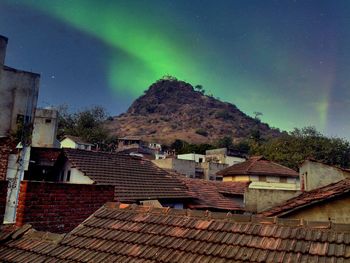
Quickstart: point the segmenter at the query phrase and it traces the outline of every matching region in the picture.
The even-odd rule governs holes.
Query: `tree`
[[[348,141],[340,138],[329,138],[323,135],[313,127],[306,127],[301,129],[295,129],[291,132],[280,137],[271,139],[258,145],[251,142],[250,145],[250,155],[263,155],[268,159],[280,163],[296,170],[303,161],[308,158],[312,158],[327,164],[342,167],[350,167],[350,145]]]
[[[105,128],[104,123],[108,118],[106,111],[103,107],[99,106],[95,106],[90,108],[73,113],[70,113],[67,106],[65,105],[59,107],[58,135],[59,140],[66,135],[78,136],[90,143],[95,144],[99,149],[104,150],[113,150],[115,147],[116,142],[116,138],[110,135],[107,129]]]
[[[231,149],[233,146],[232,138],[228,136],[226,136],[224,137],[219,139],[216,143],[216,147],[220,148],[224,148]]]

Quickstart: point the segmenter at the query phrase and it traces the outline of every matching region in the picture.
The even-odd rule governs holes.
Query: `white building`
[[[67,135],[61,140],[60,145],[61,143],[61,148],[71,148],[76,149],[91,150],[91,148],[93,145],[93,144],[86,142],[79,137],[68,135]]]

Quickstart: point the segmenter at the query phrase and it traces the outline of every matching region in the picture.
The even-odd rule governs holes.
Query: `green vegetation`
[[[99,149],[108,151],[114,149],[116,144],[116,137],[110,136],[108,131],[103,124],[106,120],[110,120],[104,108],[99,106],[95,106],[84,110],[73,113],[70,113],[67,106],[60,106],[59,109],[58,134],[58,138],[61,139],[64,135],[68,135],[77,136],[87,141],[96,145]]]
[[[268,159],[274,161],[292,168],[297,169],[301,162],[307,158],[311,158],[331,165],[335,165],[341,167],[350,167],[350,145],[348,141],[340,138],[330,138],[325,136],[320,133],[313,127],[306,127],[301,129],[295,129],[290,134],[286,134],[278,138],[274,138],[261,143],[251,142],[249,144],[250,150],[250,154],[255,155],[263,155]]]
[[[215,145],[205,144],[198,144],[200,145],[190,144],[181,140],[176,140],[171,146],[178,154],[187,153],[197,153],[204,154],[206,149],[221,148],[225,147],[242,154],[247,154],[251,156],[256,155],[262,155],[268,159],[276,162],[291,168],[297,170],[300,164],[307,158],[311,158],[327,164],[345,168],[350,168],[350,143],[344,139],[338,138],[330,138],[323,135],[313,127],[307,127],[300,129],[295,129],[288,134],[286,133],[279,137],[262,140],[259,130],[253,130],[250,138],[235,144],[232,142],[232,138],[228,136],[218,139]]]

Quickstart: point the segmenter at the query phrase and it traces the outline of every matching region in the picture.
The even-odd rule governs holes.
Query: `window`
[[[203,162],[203,158],[199,158],[199,163],[202,163]]]
[[[71,174],[71,170],[68,170],[67,173],[66,181],[69,182],[70,180]]]
[[[280,177],[280,183],[287,183],[287,178],[285,177]]]
[[[45,123],[47,124],[51,123],[51,119],[45,119]]]
[[[259,176],[259,181],[262,182],[266,182],[267,180],[266,181],[266,176]]]

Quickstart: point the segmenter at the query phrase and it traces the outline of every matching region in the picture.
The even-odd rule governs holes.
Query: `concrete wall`
[[[16,131],[17,127],[17,115],[25,115],[34,117],[34,113],[37,103],[40,75],[33,73],[18,70],[4,66],[1,62],[4,58],[4,54],[6,50],[4,38],[0,37],[0,124],[1,122],[0,131],[0,137],[8,136],[10,132]],[[30,123],[33,123],[33,117]]]
[[[214,181],[216,178],[216,173],[228,167],[228,165],[226,164],[216,163],[206,162],[204,163],[197,163],[197,167],[201,167],[202,168],[204,172],[204,176],[206,180],[210,180],[211,177]],[[221,180],[221,177],[220,178]]]
[[[74,168],[72,164],[68,161],[66,161],[66,162],[63,167],[63,168],[60,173],[60,181],[68,183],[81,184],[92,184],[95,182],[92,180],[82,172],[76,168]],[[70,171],[70,177],[68,181],[68,174]]]
[[[32,137],[32,147],[48,147],[53,148],[57,146],[56,143],[57,139],[56,138],[57,132],[58,118],[58,114],[57,110],[47,109],[36,109],[34,121],[34,125]]]
[[[206,156],[201,154],[197,154],[191,153],[189,154],[183,154],[177,155],[177,159],[182,160],[189,160],[197,162],[197,163],[201,161],[201,162],[205,162],[205,158]]]
[[[21,226],[25,224],[31,224],[37,230],[44,231],[48,231],[56,233],[67,233],[73,229],[82,222],[104,204],[108,202],[114,201],[114,186],[104,185],[85,185],[57,183],[22,181],[21,184],[16,220],[16,225]]]
[[[285,216],[282,218],[298,219],[302,218],[306,220],[319,221],[327,221],[331,220],[332,222],[350,224],[350,195],[347,196],[340,199],[336,199],[322,203],[315,204],[314,206],[306,207],[301,210]]]
[[[350,172],[347,172],[338,168],[310,160],[306,160],[300,167],[300,175],[304,184],[304,190],[308,191],[334,183],[344,179],[350,177]]]
[[[256,189],[248,188],[244,194],[245,206],[246,211],[254,213],[260,212],[284,202],[285,201],[301,194],[301,191],[280,190],[262,189]]]
[[[281,177],[277,176],[264,176],[264,178],[265,179],[259,178],[263,176],[253,175],[238,175],[234,176],[225,176],[223,179],[224,182],[231,182],[229,181],[238,182],[246,182],[251,181],[249,188],[263,189],[286,190],[300,190],[300,182],[299,178],[289,177],[286,178],[285,176]],[[287,180],[285,182],[281,181],[283,180]]]
[[[69,138],[64,138],[60,143],[60,147],[63,148],[71,148],[76,149],[91,150],[91,145],[89,144],[81,144],[77,143],[73,140]]]
[[[174,170],[175,171],[182,174],[187,175],[187,177],[195,177],[196,165],[195,161],[176,159],[171,158],[168,158],[164,159],[152,160],[152,162],[161,168],[166,169]]]
[[[2,64],[3,65],[5,60],[6,50],[8,39],[5,37],[0,35],[0,68]]]

